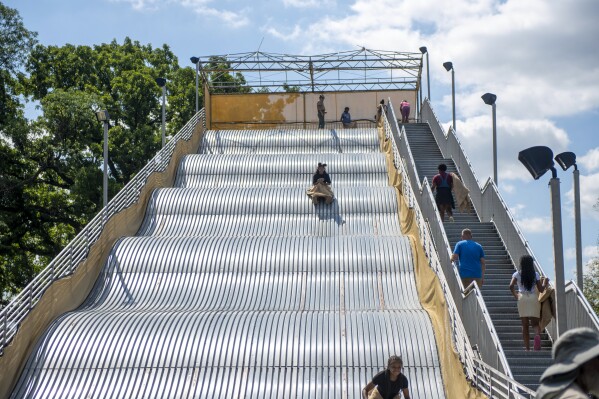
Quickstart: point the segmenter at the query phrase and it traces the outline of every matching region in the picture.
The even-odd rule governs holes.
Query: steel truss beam
[[[251,92],[281,92],[290,91],[301,92],[334,91],[393,90],[415,90],[419,88],[422,69],[422,53],[413,53],[363,49],[310,56],[255,52],[199,57],[199,71],[211,92],[234,92],[226,89],[233,87],[233,82],[217,79],[222,74],[242,74],[245,80],[245,87],[251,88]],[[214,63],[218,59],[218,65]]]

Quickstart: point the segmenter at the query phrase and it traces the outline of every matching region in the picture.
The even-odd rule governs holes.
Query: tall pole
[[[551,191],[551,200],[553,227],[554,258],[555,266],[555,282],[556,302],[557,338],[559,338],[567,329],[565,294],[565,283],[564,268],[563,247],[562,224],[561,215],[560,182],[556,175],[556,171],[552,167],[553,176],[549,183]]]
[[[496,105],[494,102],[492,105],[492,109],[493,131],[493,165],[494,179],[496,186],[498,186],[498,182],[497,161],[497,142],[496,119]]]
[[[419,90],[418,94],[417,92],[417,96],[419,95],[419,99],[417,98],[417,113],[419,113],[419,105],[422,101],[423,97],[422,96],[422,79],[420,79]],[[419,117],[419,114],[418,115]]]
[[[195,85],[196,83],[195,90],[196,90],[195,95],[196,93],[195,100],[195,114],[196,112],[196,115],[199,110],[199,62],[200,61],[196,62],[196,68]]]
[[[190,57],[191,62],[195,64],[195,111],[196,115],[199,110],[199,71],[200,59],[197,57],[194,56]]]
[[[453,122],[453,129],[455,133],[456,131],[456,117],[455,98],[455,72],[453,66],[451,70],[452,72],[452,102]]]
[[[416,105],[416,118],[418,122],[420,119],[420,107],[422,99],[422,85],[420,85],[420,90],[416,93],[417,97]],[[418,98],[419,95],[420,98]]]
[[[162,86],[162,147],[164,147],[166,142],[165,127],[165,105],[166,89],[166,85]]]
[[[107,204],[108,200],[108,167],[107,163],[108,157],[108,132],[109,122],[104,120],[104,130],[103,163],[103,207],[105,208]]]
[[[427,64],[427,86],[428,98],[429,102],[431,101],[430,86],[430,76],[429,59],[429,55],[428,50],[426,54]]]
[[[574,187],[574,199],[575,221],[576,260],[577,282],[578,287],[582,290],[583,288],[583,278],[582,255],[581,230],[581,220],[580,197],[579,171],[575,165],[575,169],[573,173],[574,177],[573,181]]]

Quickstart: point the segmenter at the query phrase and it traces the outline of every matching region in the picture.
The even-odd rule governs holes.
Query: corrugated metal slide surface
[[[57,319],[38,343],[12,396],[16,397],[56,398],[360,398],[360,389],[385,365],[388,355],[399,354],[404,358],[404,372],[409,379],[412,398],[445,398],[432,326],[426,312],[421,308],[416,291],[409,240],[400,234],[395,190],[388,186],[385,159],[379,151],[376,129],[335,130],[209,131],[198,154],[188,155],[181,163],[174,188],[155,190],[138,236],[123,238],[117,242],[89,298],[80,308]],[[313,205],[305,193],[318,162],[327,162],[337,200],[331,205]]]

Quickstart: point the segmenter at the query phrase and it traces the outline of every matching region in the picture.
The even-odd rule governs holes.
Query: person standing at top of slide
[[[325,96],[321,94],[319,97],[319,101],[317,103],[317,111],[319,123],[318,128],[324,128],[325,126],[325,119],[326,109],[324,103]]]

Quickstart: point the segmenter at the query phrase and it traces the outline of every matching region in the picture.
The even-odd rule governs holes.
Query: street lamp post
[[[536,146],[524,150],[519,153],[518,158],[528,170],[536,181],[549,170],[553,171],[549,184],[551,191],[551,201],[553,228],[554,259],[555,281],[557,338],[567,330],[566,306],[565,297],[565,285],[562,230],[561,207],[559,180],[557,177],[557,172],[554,166],[552,150],[544,146]]]
[[[429,103],[431,101],[430,86],[430,77],[429,70],[430,72],[429,63],[429,54],[427,48],[428,47],[423,46],[419,48],[419,49],[423,55],[426,54],[426,58],[427,76],[427,90]]]
[[[454,133],[456,130],[456,118],[455,97],[455,71],[452,62],[447,62],[443,63],[443,65],[447,72],[451,71],[452,73],[452,105],[453,123],[453,127]]]
[[[195,64],[195,111],[196,115],[199,110],[199,58],[194,56],[190,58],[191,62]]]
[[[110,117],[108,111],[102,110],[95,113],[98,121],[103,123],[104,130],[103,143],[103,206],[105,209],[108,201],[108,167],[107,163],[108,159],[108,139],[109,121]]]
[[[160,77],[155,79],[155,80],[159,87],[161,87],[162,91],[162,120],[161,124],[162,138],[162,147],[164,147],[166,142],[165,127],[165,108],[166,86],[166,79],[164,78],[160,78]]]
[[[486,104],[492,106],[493,140],[493,172],[494,180],[497,187],[498,185],[497,159],[497,142],[496,119],[496,103],[497,95],[490,93],[486,93],[481,97]]]
[[[555,156],[555,160],[562,168],[565,172],[570,166],[574,166],[573,178],[574,194],[575,231],[576,263],[577,284],[580,289],[583,290],[583,278],[582,255],[581,228],[580,190],[579,175],[579,171],[576,164],[576,155],[572,152],[564,152]]]

